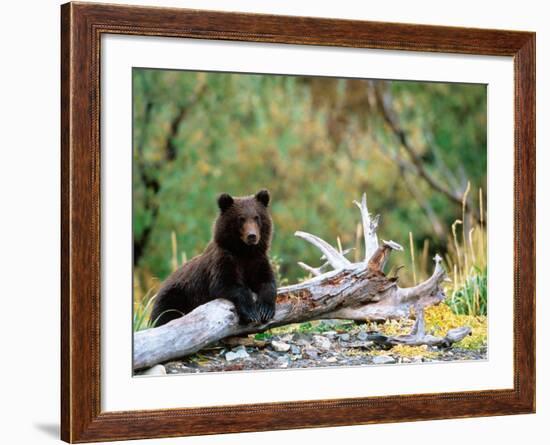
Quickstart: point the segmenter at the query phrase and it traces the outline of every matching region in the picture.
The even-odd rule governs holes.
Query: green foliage
[[[154,298],[149,291],[143,298],[138,299],[134,299],[133,324],[133,331],[138,331],[153,327],[153,322],[149,320],[149,318],[152,308]]]
[[[254,337],[255,340],[261,340],[259,341],[268,340],[270,339],[274,336],[268,330],[267,332],[263,332],[255,334]]]
[[[482,270],[476,267],[472,267],[471,273],[467,276],[463,285],[456,290],[452,290],[450,295],[446,301],[456,314],[469,315],[487,315],[487,272],[486,268]]]
[[[344,248],[356,246],[348,258],[362,257],[362,248],[357,239],[358,212],[352,202],[367,191],[370,209],[383,216],[380,226],[380,237],[407,244],[409,231],[413,231],[415,246],[420,251],[425,238],[430,240],[430,254],[447,249],[447,239],[436,234],[424,208],[427,203],[445,226],[451,226],[459,209],[420,178],[412,178],[423,200],[414,199],[403,180],[403,172],[386,151],[403,153],[399,141],[372,104],[373,84],[392,94],[392,105],[428,173],[437,179],[458,178],[456,188],[461,189],[465,178],[471,181],[473,191],[486,186],[486,87],[478,85],[396,81],[388,82],[312,77],[210,73],[141,69],[133,69],[133,139],[134,143],[133,220],[136,295],[140,297],[165,278],[177,264],[200,253],[210,240],[212,223],[217,215],[216,196],[224,191],[238,196],[251,194],[264,187],[270,189],[275,230],[271,253],[280,283],[296,282],[305,275],[296,263],[300,261],[316,266],[320,264],[319,251],[293,236],[295,230],[305,230],[335,244],[338,236]],[[402,255],[392,262],[403,265],[407,259]]]
[[[275,277],[278,284],[278,286],[284,286],[289,284],[288,278],[282,276],[281,271],[282,260],[277,256],[272,254],[271,259],[271,264],[273,269],[275,273]]]

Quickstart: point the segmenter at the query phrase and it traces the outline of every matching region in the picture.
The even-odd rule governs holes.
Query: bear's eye
[[[243,217],[239,217],[239,221],[242,225],[245,221],[245,218]]]
[[[254,219],[257,223],[258,222],[260,221],[260,217],[259,216],[255,216]]]

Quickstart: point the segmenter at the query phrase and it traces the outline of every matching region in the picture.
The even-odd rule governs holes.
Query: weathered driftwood
[[[452,330],[444,337],[434,337],[425,333],[423,312],[426,307],[440,303],[445,297],[440,284],[446,277],[440,258],[436,254],[434,272],[430,278],[414,287],[402,288],[397,285],[397,279],[387,276],[382,272],[391,250],[402,250],[401,246],[392,241],[385,241],[379,246],[376,230],[378,223],[378,216],[371,218],[367,208],[366,197],[364,194],[361,203],[356,203],[361,212],[365,245],[364,261],[351,263],[345,255],[320,238],[304,232],[295,232],[297,236],[318,247],[332,271],[321,273],[325,265],[315,268],[302,263],[299,264],[315,276],[301,283],[278,288],[275,317],[266,324],[240,325],[233,304],[223,299],[217,299],[201,306],[182,317],[157,328],[136,332],[134,336],[134,369],[140,369],[199,351],[208,345],[230,336],[259,332],[282,325],[321,319],[348,319],[360,321],[381,321],[391,319],[409,318],[413,311],[416,315],[415,326],[409,335],[392,337],[373,335],[371,340],[389,346],[400,344],[419,345],[423,344],[447,346],[463,338],[471,332],[467,326]]]

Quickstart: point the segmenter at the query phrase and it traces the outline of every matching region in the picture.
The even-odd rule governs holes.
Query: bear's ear
[[[219,209],[223,212],[225,211],[233,205],[234,201],[234,199],[228,194],[226,193],[222,193],[218,198],[218,203]]]
[[[266,207],[268,207],[269,202],[270,200],[270,196],[268,190],[264,189],[261,189],[254,197]]]

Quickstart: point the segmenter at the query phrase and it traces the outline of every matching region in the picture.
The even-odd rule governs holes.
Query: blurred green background
[[[391,266],[406,265],[400,273],[400,284],[412,284],[431,272],[431,258],[436,251],[445,257],[456,287],[466,280],[472,266],[486,267],[478,258],[485,250],[484,221],[487,160],[486,141],[486,85],[266,75],[191,72],[134,68],[133,73],[133,192],[134,284],[137,297],[145,295],[182,262],[200,253],[211,238],[211,226],[218,213],[215,197],[223,191],[237,196],[251,194],[262,188],[270,189],[275,230],[271,253],[283,283],[294,282],[308,275],[297,264],[298,260],[318,267],[320,251],[293,235],[297,229],[312,233],[335,245],[357,248],[347,255],[352,260],[362,257],[359,212],[352,202],[366,192],[370,212],[381,214],[379,238],[394,240],[407,248],[405,252],[393,255]]]

